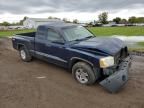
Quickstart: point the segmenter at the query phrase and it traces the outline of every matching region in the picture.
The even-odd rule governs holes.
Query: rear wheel
[[[26,48],[25,47],[21,47],[19,51],[20,56],[23,61],[28,62],[32,60],[32,58],[30,54]]]
[[[75,64],[72,68],[72,72],[73,76],[78,82],[82,84],[87,85],[93,84],[96,80],[96,77],[93,70],[90,65],[84,62],[79,62]]]

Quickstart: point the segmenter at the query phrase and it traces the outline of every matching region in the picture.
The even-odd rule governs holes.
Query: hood
[[[100,53],[106,55],[114,55],[120,51],[121,49],[125,47],[125,46],[124,42],[119,39],[115,38],[102,38],[94,37],[96,38],[92,38],[87,40],[81,41],[73,45],[73,48],[84,50],[86,51],[86,50],[90,52],[95,52]]]

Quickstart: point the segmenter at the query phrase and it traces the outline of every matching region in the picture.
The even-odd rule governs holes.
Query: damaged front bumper
[[[117,92],[117,91],[125,85],[128,80],[128,72],[131,65],[131,59],[133,59],[129,56],[121,62],[117,71],[113,74],[108,77],[100,82],[101,87],[102,86],[109,91],[113,93]]]

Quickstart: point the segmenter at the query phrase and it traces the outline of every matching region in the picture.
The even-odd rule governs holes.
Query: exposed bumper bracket
[[[130,56],[128,57],[122,61],[122,62],[119,66],[118,72],[117,70],[114,74],[113,74],[100,82],[101,87],[102,86],[109,91],[113,93],[117,92],[117,91],[125,85],[128,80],[128,73],[131,63],[131,57]]]

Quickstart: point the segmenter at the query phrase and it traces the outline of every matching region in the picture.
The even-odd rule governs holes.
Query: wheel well
[[[18,44],[17,47],[18,50],[21,50],[19,49],[25,46],[21,44]]]
[[[89,63],[88,61],[80,59],[76,59],[72,60],[72,61],[70,65],[70,71],[72,69],[73,65],[79,62],[84,62],[88,64],[93,68],[93,67],[92,63]]]
[[[86,60],[82,59],[76,59],[72,60],[69,70],[70,69],[69,71],[71,72],[72,70],[72,68],[74,65],[75,64],[79,62],[84,62],[88,64],[93,70],[96,78],[99,79],[101,77],[101,73],[100,70],[101,72],[100,68],[95,67],[92,63]]]
[[[71,69],[73,66],[73,65],[81,61],[78,59],[74,59],[76,60],[72,60],[71,65]]]

